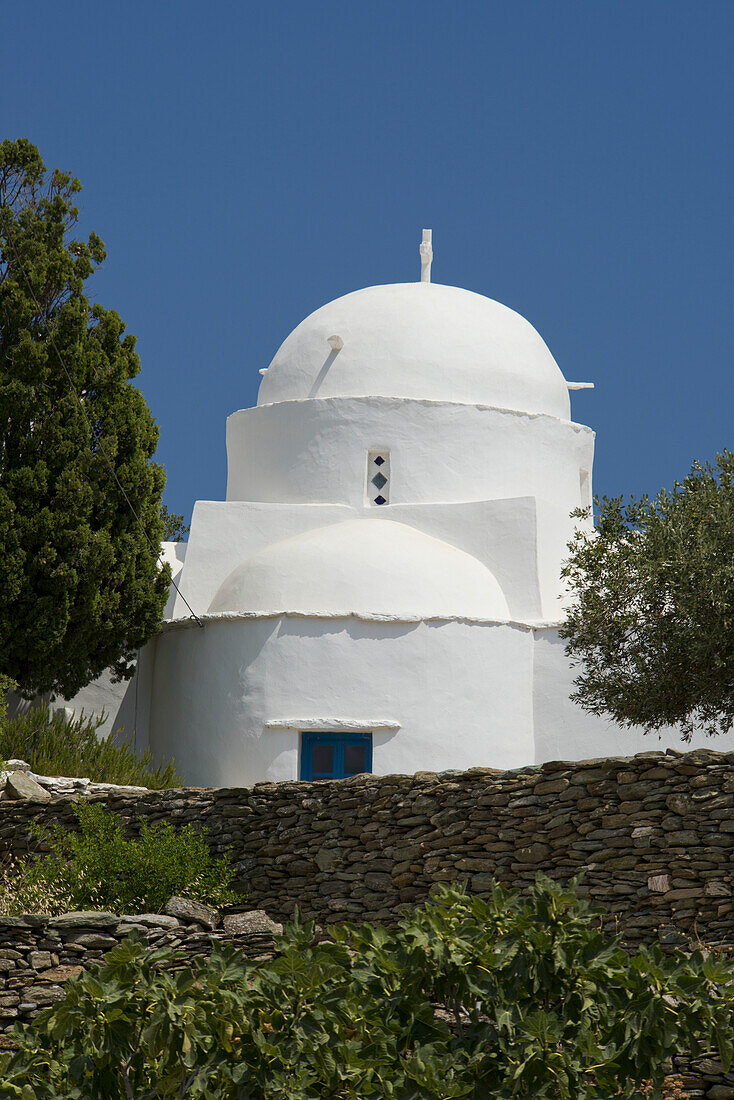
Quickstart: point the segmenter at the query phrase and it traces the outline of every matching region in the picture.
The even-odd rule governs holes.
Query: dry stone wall
[[[372,776],[315,783],[258,784],[252,788],[145,791],[89,787],[84,793],[120,813],[133,833],[143,821],[169,820],[206,827],[214,852],[231,848],[248,904],[281,919],[290,917],[296,907],[323,924],[342,919],[390,921],[398,918],[404,907],[423,901],[436,881],[465,880],[478,894],[486,891],[493,876],[516,888],[528,885],[539,870],[565,881],[583,872],[582,890],[604,909],[608,926],[619,928],[631,942],[656,940],[671,945],[697,936],[709,943],[734,943],[734,754],[703,750],[685,754],[672,751],[582,762],[555,762],[505,773],[479,768],[460,773]],[[0,803],[0,853],[21,858],[35,847],[27,828],[32,819],[74,825],[72,793],[53,793],[48,803],[12,799]]]
[[[44,799],[8,796],[0,802],[0,858],[24,858],[37,847],[28,831],[31,820],[74,826],[73,801],[81,796],[97,800],[119,813],[134,834],[142,821],[168,820],[205,827],[215,854],[231,848],[247,904],[279,920],[290,917],[296,907],[322,924],[345,919],[394,922],[405,908],[423,901],[437,881],[465,880],[479,894],[486,892],[493,877],[520,889],[530,884],[539,870],[564,881],[583,873],[581,890],[602,908],[607,929],[621,931],[629,942],[656,941],[667,947],[697,942],[734,950],[734,754],[703,750],[685,754],[669,750],[587,762],[553,762],[505,773],[489,769],[305,783],[260,784],[248,789],[191,789],[155,792],[70,781],[55,784],[34,777],[45,789]],[[122,918],[109,914],[71,914],[57,918],[30,917],[0,920],[0,1031],[62,996],[63,980],[99,957],[137,924],[155,945],[168,943],[192,953],[209,950],[213,939],[226,939],[251,953],[268,953],[273,946],[269,934],[228,927],[212,932],[169,917]],[[726,1073],[713,1055],[694,1058],[680,1053],[665,1096],[734,1100],[734,1073]]]
[[[215,942],[235,945],[249,957],[258,958],[272,956],[274,934],[281,930],[281,926],[271,921],[263,913],[228,914],[220,928],[212,930],[203,928],[196,923],[161,914],[122,916],[104,912],[76,912],[56,917],[32,916],[0,919],[0,1047],[12,1045],[12,1041],[3,1043],[2,1032],[9,1032],[15,1023],[28,1022],[44,1008],[64,997],[63,983],[103,958],[105,954],[132,933],[142,936],[152,948],[171,947],[188,956],[209,953]]]

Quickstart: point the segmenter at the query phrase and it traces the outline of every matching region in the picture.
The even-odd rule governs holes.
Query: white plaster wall
[[[193,510],[185,567],[179,579],[181,592],[197,615],[205,614],[219,587],[232,570],[250,556],[277,542],[316,528],[353,518],[354,510],[344,506],[294,506],[274,503],[197,501]],[[181,597],[177,595],[170,618],[188,618],[190,613]]]
[[[566,514],[579,505],[579,468],[592,468],[594,434],[589,428],[548,416],[514,413],[478,406],[417,400],[368,397],[297,400],[239,411],[227,419],[228,482],[227,499],[295,503],[329,503],[365,507],[365,468],[369,450],[389,448],[391,469],[390,505],[485,500],[522,496],[539,496],[559,506]]]
[[[588,529],[591,522],[573,517],[547,501],[538,498],[535,502],[537,530],[537,553],[536,560],[537,576],[541,599],[541,618],[551,622],[561,621],[564,617],[565,599],[567,591],[565,583],[561,577],[561,569],[569,554],[569,545],[575,530],[581,527]]]
[[[530,497],[450,504],[410,505],[390,505],[380,509],[387,517],[409,525],[455,546],[476,558],[490,570],[501,586],[513,620],[537,621],[543,617],[543,608],[538,576],[538,538],[535,499]]]
[[[157,640],[151,720],[151,747],[160,759],[173,754],[190,782],[206,785],[234,785],[298,777],[298,729],[271,724],[289,722],[371,729],[375,723],[400,726],[375,733],[373,768],[376,774],[464,768],[480,764],[504,769],[525,764],[533,759],[532,700],[532,633],[512,626],[470,625],[460,622],[406,624],[361,622],[354,619],[326,620],[280,617],[274,619],[209,622],[202,630],[190,625],[166,630]]]
[[[659,736],[654,733],[645,735],[639,728],[626,729],[609,720],[588,713],[570,700],[575,674],[565,654],[565,644],[555,629],[535,630],[534,689],[535,763],[551,760],[578,760],[617,755],[628,756],[636,753],[669,748],[684,750],[706,747],[726,751],[734,750],[734,734],[714,739],[701,735],[694,737],[690,743],[682,743],[678,729],[669,728]]]
[[[561,613],[559,574],[574,524],[560,509],[546,502],[527,497],[521,498],[443,504],[387,505],[377,509],[330,505],[285,505],[242,501],[222,502],[198,501],[194,509],[185,569],[179,577],[180,588],[197,614],[204,614],[225,578],[247,558],[280,541],[319,527],[326,527],[360,515],[398,521],[471,554],[495,575],[507,600],[511,619],[533,622],[558,619]],[[186,618],[190,615],[181,598],[174,595],[174,609],[167,612],[169,618]]]
[[[389,619],[405,622],[448,619],[507,621],[511,615],[501,587],[491,572],[474,557],[441,540],[428,536],[411,526],[383,518],[383,510],[282,540],[247,558],[226,578],[208,609],[209,613],[268,616],[278,613],[334,618]]]
[[[180,582],[186,559],[188,544],[184,541],[177,542],[162,542],[161,547],[161,554],[163,562],[169,565],[171,569],[172,583],[170,587],[167,601],[163,613],[163,619],[171,618],[176,598],[176,590],[174,586]]]
[[[316,528],[329,526],[360,515],[395,520],[458,548],[478,559],[497,579],[507,600],[512,619],[536,621],[545,617],[538,579],[538,541],[536,500],[530,498],[448,504],[414,505],[388,505],[378,509],[357,509],[333,505],[285,505],[241,501],[225,502],[198,501],[193,512],[185,569],[179,579],[181,590],[198,615],[206,612],[218,590],[229,574],[247,558],[278,542]],[[562,539],[554,541],[548,552],[554,554],[544,572],[555,580],[556,589],[546,602],[557,615],[558,568],[565,537],[565,527]],[[178,596],[170,618],[187,618],[190,613]],[[557,512],[550,509],[551,521]]]

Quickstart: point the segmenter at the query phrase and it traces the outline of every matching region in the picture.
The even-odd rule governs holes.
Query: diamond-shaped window
[[[387,478],[381,473],[377,473],[372,479],[372,484],[374,484],[378,490],[382,489],[387,482]]]
[[[386,498],[381,495],[379,495],[374,498],[374,503],[378,505],[381,505],[386,503]]]
[[[380,466],[386,461],[383,457],[378,455],[374,460],[375,465]]]

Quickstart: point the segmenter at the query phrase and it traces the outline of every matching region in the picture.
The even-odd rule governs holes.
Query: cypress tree
[[[105,258],[104,243],[92,232],[85,243],[72,237],[79,215],[74,200],[82,185],[68,173],[47,170],[37,148],[25,139],[0,143],[0,672],[12,677],[24,695],[52,692],[69,698],[108,667],[123,679],[132,675],[134,653],[158,628],[171,574],[157,565],[157,549],[164,530],[159,506],[166,477],[162,467],[152,461],[158,438],[157,427],[141,393],[131,382],[140,369],[134,341],[116,312],[88,301],[83,285]]]

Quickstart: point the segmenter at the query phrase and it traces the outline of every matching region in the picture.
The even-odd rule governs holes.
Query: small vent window
[[[388,450],[372,450],[368,452],[367,473],[367,498],[370,504],[379,506],[389,503],[390,497],[390,456]]]

